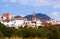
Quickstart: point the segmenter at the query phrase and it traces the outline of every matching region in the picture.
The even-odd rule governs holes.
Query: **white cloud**
[[[17,0],[17,2],[24,5],[28,5],[36,7],[45,6],[52,6],[54,8],[60,8],[60,0]]]
[[[43,6],[49,6],[53,4],[55,2],[53,2],[49,0],[10,0],[10,2],[15,2],[25,5],[36,6],[34,7],[38,6],[36,7]]]
[[[58,13],[60,12],[53,12],[52,15],[54,16],[58,16]]]
[[[17,2],[17,0],[10,0],[10,2]]]
[[[8,0],[0,0],[2,2],[8,2]]]
[[[32,6],[38,6],[36,7],[41,6],[49,6],[53,4],[53,2],[52,1],[44,0],[25,0],[27,1],[23,0],[22,1],[20,0],[20,3],[23,3],[27,5],[28,4]]]
[[[13,16],[19,16],[24,17],[24,15],[14,15],[16,14],[12,15]]]
[[[19,0],[18,2],[22,4],[27,5],[29,4],[29,1],[27,0]]]
[[[54,5],[53,8],[57,9],[60,8],[60,3],[58,3]]]
[[[60,0],[56,0],[53,2],[55,2],[52,7],[54,9],[60,9]]]
[[[60,0],[0,0],[1,1],[5,2],[10,1],[12,3],[19,3],[23,5],[27,5],[36,7],[45,6],[52,6],[52,8],[56,8],[54,9],[60,8]]]
[[[19,15],[23,17],[25,16],[23,15]]]
[[[60,20],[60,12],[52,12],[51,16],[52,14],[52,18],[59,20]]]
[[[48,1],[46,0],[45,0],[31,0],[30,3],[30,5],[35,6],[48,6],[52,4]]]

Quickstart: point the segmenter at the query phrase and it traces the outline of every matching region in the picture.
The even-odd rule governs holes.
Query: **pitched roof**
[[[3,13],[3,16],[7,16],[6,17],[11,15],[9,13],[5,13],[4,15]]]

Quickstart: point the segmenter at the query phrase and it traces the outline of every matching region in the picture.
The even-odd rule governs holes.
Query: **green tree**
[[[22,34],[22,37],[29,37],[29,33],[28,28],[25,28],[21,30]]]
[[[48,27],[49,31],[50,31],[47,36],[48,36],[48,39],[60,39],[60,36],[59,27],[53,26],[52,27]]]
[[[0,31],[0,37],[4,37],[3,33]]]
[[[0,29],[4,36],[6,37],[10,37],[12,34],[11,30],[3,24],[1,22],[0,25]]]
[[[49,30],[45,27],[43,27],[39,29],[41,37],[47,37],[47,35],[49,32]]]
[[[36,37],[37,35],[37,28],[29,27],[28,29],[30,37]]]

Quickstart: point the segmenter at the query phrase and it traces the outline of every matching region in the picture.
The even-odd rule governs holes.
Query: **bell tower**
[[[33,12],[32,17],[32,22],[36,22],[36,19],[35,12]]]

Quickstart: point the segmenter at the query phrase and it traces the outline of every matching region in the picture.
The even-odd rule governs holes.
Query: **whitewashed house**
[[[36,24],[37,27],[41,26],[41,22],[42,21],[38,20],[37,19]]]

